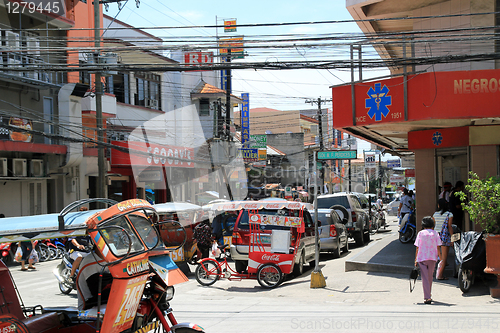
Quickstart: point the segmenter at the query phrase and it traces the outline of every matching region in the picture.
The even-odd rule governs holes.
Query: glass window
[[[210,109],[209,100],[207,99],[201,99],[200,102],[200,108],[199,115],[202,116],[209,116],[210,114]]]
[[[346,208],[346,209],[350,209],[349,201],[348,200],[346,196],[336,196],[332,197],[317,198],[318,204],[318,208],[324,209],[328,209],[334,205],[340,205]]]
[[[133,215],[129,215],[129,218],[133,225],[148,248],[148,249],[152,249],[158,242],[158,235],[155,230],[150,221],[142,216]]]
[[[124,217],[120,217],[120,218],[107,222],[100,232],[110,249],[115,256],[120,257],[126,255],[129,247],[129,239],[131,242],[131,253],[139,251],[144,250],[144,248],[142,244],[139,240],[137,236],[133,231],[130,226],[127,219]],[[125,236],[124,230],[126,231],[129,237]],[[110,227],[112,226],[117,226],[122,228]]]

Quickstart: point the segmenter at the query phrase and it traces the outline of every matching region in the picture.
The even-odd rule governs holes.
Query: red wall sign
[[[124,147],[129,149],[129,153],[113,149],[111,155],[111,166],[118,166],[130,165],[150,166],[183,167],[194,168],[194,149],[192,148],[169,146],[162,146],[154,144],[147,144],[144,142],[135,142],[113,141],[111,143],[118,146]]]
[[[453,147],[463,147],[469,145],[469,127],[460,127],[456,128],[446,128],[408,132],[408,147],[410,150],[421,149],[429,149]]]
[[[208,64],[212,64],[213,62],[213,52],[186,52],[184,55],[184,61],[186,65],[190,65],[192,66],[197,65]]]
[[[493,70],[459,71],[427,73],[409,76],[407,81],[408,115],[408,121],[435,119],[447,119],[497,117],[500,100],[500,69]],[[356,84],[354,89],[355,97],[355,125],[353,119],[351,96],[351,86],[347,85],[332,88],[333,106],[333,123],[335,128],[370,125],[375,123],[398,122],[404,122],[404,100],[403,77]]]

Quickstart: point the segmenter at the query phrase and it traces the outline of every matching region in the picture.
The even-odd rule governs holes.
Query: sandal
[[[28,267],[28,269],[33,269],[33,270],[37,268],[33,266],[32,267]]]
[[[27,271],[29,269],[25,268],[21,268],[21,271]]]
[[[425,302],[423,303],[427,304],[431,304],[432,303],[432,299],[427,299],[423,301]]]
[[[448,280],[448,277],[443,277],[441,278],[437,278],[437,280]]]

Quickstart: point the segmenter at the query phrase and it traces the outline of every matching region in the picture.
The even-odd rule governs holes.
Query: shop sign
[[[128,153],[123,151],[112,149],[111,162],[112,165],[124,165],[147,166],[158,166],[173,167],[194,168],[194,149],[192,148],[173,146],[163,146],[151,143],[139,142],[135,142],[113,141],[112,144],[118,146],[124,147],[129,149]]]
[[[365,157],[365,168],[375,168],[376,166],[376,161],[375,154],[366,154]]]
[[[258,161],[258,149],[241,149],[241,151],[244,162],[254,162]]]
[[[244,43],[243,41],[244,37],[233,37],[231,38],[223,38],[219,39],[220,55],[225,56],[229,55],[228,54],[228,49],[232,50],[231,51],[231,59],[243,59],[244,57],[244,51],[243,47]]]
[[[138,180],[141,182],[157,182],[161,181],[161,172],[158,170],[153,171],[143,170],[139,175]]]
[[[254,141],[252,144],[251,142],[249,148],[267,148],[267,135],[263,134],[264,135],[250,135],[250,141]]]
[[[267,160],[267,149],[258,149],[258,159],[259,161],[266,160]]]
[[[6,117],[0,116],[0,140],[5,140],[25,142],[32,142],[33,136],[32,134],[27,132],[23,132],[22,129],[31,130],[33,129],[32,121],[26,119],[15,117]],[[7,125],[11,127],[19,128],[19,131],[8,129],[1,125]]]
[[[249,104],[249,93],[243,93],[242,92],[241,97],[243,101],[242,103],[241,118],[241,129],[242,137],[241,142],[244,146],[246,142],[249,141],[250,137],[250,125]]]
[[[406,169],[405,172],[405,177],[415,177],[415,169]]]
[[[237,31],[236,24],[236,19],[231,19],[229,20],[224,20],[224,31],[225,33],[230,32],[235,32]]]
[[[399,159],[395,159],[397,160],[387,160],[387,167],[390,168],[397,168],[401,167],[401,163]]]
[[[211,64],[213,63],[213,52],[186,52],[184,55],[184,63],[188,66],[193,66]]]
[[[404,175],[400,174],[394,174],[390,175],[390,182],[393,183],[397,183],[404,182]]]
[[[413,156],[410,156],[406,157],[402,157],[401,160],[401,167],[406,168],[415,168],[415,157]]]

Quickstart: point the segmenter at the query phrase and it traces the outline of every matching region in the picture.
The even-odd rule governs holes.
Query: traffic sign
[[[355,150],[335,150],[333,151],[318,151],[317,154],[317,159],[320,160],[339,160],[352,159],[356,159],[357,157],[357,151]]]

